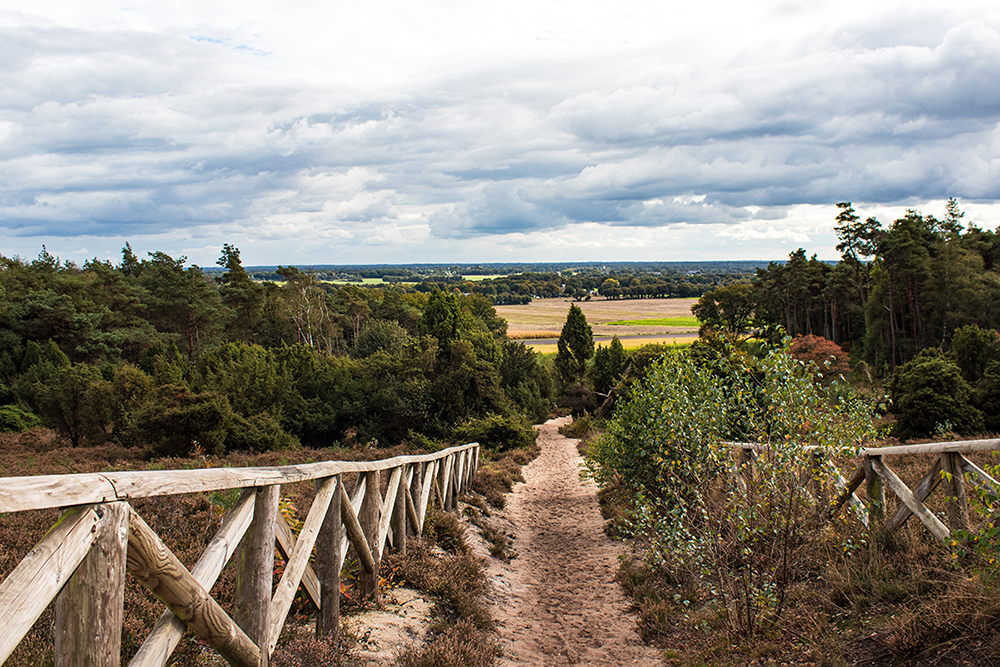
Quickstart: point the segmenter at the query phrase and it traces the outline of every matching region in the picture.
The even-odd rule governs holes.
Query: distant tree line
[[[326,283],[310,272],[280,265],[274,272],[281,282],[254,282],[242,265],[238,248],[224,245],[218,270],[210,272],[158,251],[141,260],[127,244],[118,265],[94,259],[81,266],[60,261],[45,250],[33,261],[0,256],[0,429],[20,430],[42,422],[64,434],[75,445],[114,442],[146,446],[159,455],[336,444],[389,445],[405,440],[422,447],[439,442],[477,439],[496,446],[531,434],[528,424],[549,414],[552,392],[550,375],[526,346],[506,338],[506,324],[485,296],[438,290],[429,293]]]

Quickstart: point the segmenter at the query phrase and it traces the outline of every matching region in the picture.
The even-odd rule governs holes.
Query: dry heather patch
[[[618,578],[639,616],[639,630],[643,639],[665,649],[666,664],[687,666],[765,664],[854,665],[992,665],[1000,653],[1000,567],[973,558],[959,563],[913,519],[886,544],[852,519],[846,519],[828,530],[846,531],[850,536],[845,549],[841,540],[825,539],[823,530],[798,546],[793,556],[799,564],[789,586],[786,613],[766,625],[756,637],[743,637],[730,632],[726,609],[718,606],[710,592],[696,586],[688,573],[651,563],[639,542],[632,542],[632,555],[621,562]],[[603,491],[605,516],[612,518],[627,510],[627,498]],[[902,461],[897,466],[915,483],[926,471],[926,460]]]

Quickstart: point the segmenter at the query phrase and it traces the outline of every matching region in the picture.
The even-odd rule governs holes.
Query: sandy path
[[[605,536],[596,496],[596,486],[580,480],[581,459],[576,448],[577,441],[560,436],[557,429],[570,418],[549,421],[539,427],[540,456],[523,470],[526,483],[517,485],[502,516],[511,523],[519,556],[507,565],[494,560],[489,570],[496,589],[495,614],[501,626],[505,665],[660,665],[656,650],[642,645],[634,629],[635,618],[627,612],[627,600],[613,579],[616,571],[618,547]]]

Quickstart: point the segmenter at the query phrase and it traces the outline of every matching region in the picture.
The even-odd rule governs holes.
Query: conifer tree
[[[585,372],[587,360],[594,356],[594,345],[592,331],[583,312],[577,305],[573,304],[569,310],[568,315],[557,344],[558,351],[555,364],[558,371],[564,382],[568,383],[581,380]]]

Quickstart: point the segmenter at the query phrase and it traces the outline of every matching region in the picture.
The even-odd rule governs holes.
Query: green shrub
[[[401,352],[409,341],[409,336],[407,330],[394,320],[381,320],[375,319],[368,322],[362,327],[355,343],[354,356],[361,358],[367,358],[379,350],[391,355]]]
[[[957,364],[937,348],[925,348],[913,359],[898,369],[892,381],[891,388],[893,411],[896,417],[896,435],[901,438],[912,438],[929,436],[942,429],[951,430],[961,434],[976,434],[984,428],[983,414],[972,405],[972,390],[962,376]]]
[[[458,426],[455,430],[456,437],[466,442],[478,442],[482,447],[499,452],[504,452],[519,448],[527,448],[534,444],[537,437],[537,432],[518,418],[510,416],[505,416],[493,413],[481,418],[470,418]]]
[[[35,427],[41,426],[41,421],[37,416],[21,407],[16,405],[4,405],[0,407],[0,431],[20,433]]]

